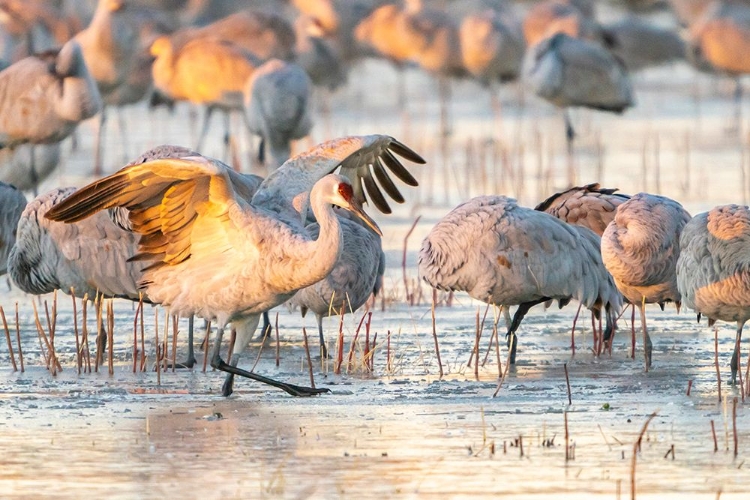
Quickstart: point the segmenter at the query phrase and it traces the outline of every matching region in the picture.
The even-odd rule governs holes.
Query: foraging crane
[[[631,304],[639,306],[644,343],[645,364],[647,372],[651,364],[652,343],[646,327],[645,307],[646,303],[658,303],[662,308],[665,302],[675,302],[679,311],[681,295],[677,287],[675,268],[680,252],[680,233],[690,219],[689,213],[677,202],[666,197],[639,192],[618,207],[614,219],[607,227],[601,238],[601,253],[604,264],[613,277],[618,289]]]
[[[554,194],[536,206],[535,210],[543,211],[569,224],[585,227],[592,231],[600,238],[607,226],[613,219],[618,206],[628,200],[631,196],[620,193],[616,193],[617,189],[600,188],[599,183],[593,183],[584,186],[574,187],[562,192]],[[608,325],[602,340],[607,343],[614,331],[614,325]],[[571,333],[572,337],[581,306],[580,305],[574,321],[574,327]],[[571,347],[575,349],[574,339],[571,339]],[[596,247],[600,249],[600,240]]]
[[[716,320],[735,321],[737,326],[735,346],[731,362],[732,384],[736,383],[743,326],[750,317],[750,261],[747,251],[750,240],[750,211],[747,206],[727,205],[716,207],[710,211],[696,215],[685,226],[680,237],[680,254],[676,265],[677,287],[685,305],[698,313],[698,320],[702,315],[707,317],[711,327]]]
[[[26,205],[26,199],[20,190],[12,185],[0,182],[0,276],[7,272],[7,265],[8,257],[16,239],[16,229],[20,218]]]
[[[413,179],[393,154],[422,163],[421,157],[390,136],[345,137],[327,142],[291,159],[264,180],[250,204],[241,199],[233,187],[229,168],[217,161],[201,157],[156,160],[128,167],[83,188],[47,213],[52,220],[72,222],[86,218],[103,209],[120,206],[129,210],[129,219],[134,231],[142,235],[136,259],[149,262],[140,284],[152,300],[163,304],[178,316],[196,315],[217,321],[218,329],[211,362],[212,366],[229,374],[223,388],[223,395],[231,395],[235,374],[263,382],[299,396],[318,395],[326,390],[294,386],[237,368],[239,356],[256,329],[261,313],[286,301],[298,290],[318,282],[330,273],[341,252],[341,223],[331,207],[335,205],[353,212],[378,233],[377,225],[360,207],[366,199],[362,186],[363,182],[377,207],[382,196],[372,176],[371,166],[388,195],[397,190],[383,168],[384,164],[400,179]],[[237,330],[237,348],[229,364],[221,359],[220,348],[224,328],[230,321]],[[312,239],[302,225],[303,205],[310,207],[320,227],[320,237]],[[353,181],[331,173],[338,168]],[[214,265],[219,258],[223,266]]]
[[[244,110],[246,122],[250,131],[261,136],[259,160],[267,165],[270,172],[283,164],[291,155],[291,140],[302,138],[309,134],[312,127],[310,104],[312,84],[307,74],[300,66],[277,59],[271,59],[257,68],[249,78],[244,89]],[[269,154],[267,161],[265,157],[266,150]]]
[[[569,225],[546,213],[518,206],[515,200],[502,196],[479,196],[458,206],[436,224],[422,243],[418,258],[419,275],[432,287],[447,291],[466,291],[471,297],[484,302],[499,305],[518,305],[508,332],[511,364],[515,362],[516,341],[515,334],[524,316],[533,305],[557,299],[563,305],[573,298],[600,314],[603,308],[609,322],[613,324],[622,303],[611,276],[605,270],[597,247],[598,237],[591,231],[583,227]]]
[[[385,257],[380,236],[365,227],[352,218],[345,218],[346,213],[338,212],[341,218],[343,250],[331,273],[322,280],[298,291],[289,302],[300,307],[303,318],[309,309],[316,315],[322,357],[328,357],[328,351],[325,342],[322,323],[323,317],[334,315],[341,315],[358,310],[372,294],[377,295],[381,289],[385,267]],[[306,228],[314,239],[319,233],[319,226],[316,222]]]
[[[628,74],[622,64],[608,51],[596,43],[557,32],[554,36],[542,40],[528,50],[524,60],[523,77],[536,95],[564,110],[564,115],[569,155],[572,155],[575,133],[567,110],[571,107],[584,107],[617,113],[621,113],[633,105],[632,90]]]
[[[56,53],[50,52],[25,58],[0,72],[0,149],[26,143],[37,144],[46,144],[59,142],[71,134],[79,122],[95,115],[101,107],[101,98],[95,82],[87,69],[80,47],[76,41],[70,40]],[[32,153],[30,173],[35,184],[39,182]]]

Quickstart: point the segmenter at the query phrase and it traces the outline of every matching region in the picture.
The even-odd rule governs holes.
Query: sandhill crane
[[[342,315],[360,308],[372,294],[377,295],[381,288],[385,266],[385,258],[380,237],[369,229],[361,225],[357,221],[344,218],[340,213],[341,220],[343,249],[336,264],[329,275],[319,282],[298,291],[289,302],[300,307],[303,317],[309,309],[316,315],[322,357],[328,357],[328,352],[325,342],[322,323],[323,317],[334,315]],[[306,228],[313,238],[318,238],[319,227],[316,222]]]
[[[568,107],[583,107],[619,113],[633,105],[632,87],[627,72],[621,63],[605,49],[593,42],[569,36],[563,33],[557,33],[551,37],[544,39],[529,49],[524,59],[523,77],[536,95],[563,109],[565,121],[569,155],[572,157],[574,133],[568,112]],[[569,175],[571,184],[575,182],[574,175]]]
[[[10,147],[24,143],[39,144],[60,142],[72,132],[79,122],[95,115],[101,107],[101,99],[96,84],[87,69],[80,47],[76,41],[69,41],[56,53],[46,53],[25,58],[0,72],[0,147]],[[36,184],[38,178],[32,156],[30,172]]]
[[[683,26],[690,26],[699,21],[701,17],[705,14],[708,8],[713,4],[718,3],[750,6],[750,0],[668,0],[669,3],[677,18]]]
[[[597,182],[583,186],[574,187],[562,192],[554,194],[536,206],[535,210],[543,211],[567,223],[587,228],[594,232],[600,238],[608,225],[614,218],[617,207],[629,199],[629,195],[617,193],[617,189],[601,188]],[[614,331],[614,325],[609,325],[602,339],[606,343]],[[580,305],[574,321],[572,337],[581,306]],[[571,348],[575,349],[574,339],[571,337]],[[599,242],[597,248],[601,247]]]
[[[357,26],[355,33],[357,40],[365,46],[369,46],[385,57],[399,63],[411,62],[435,76],[437,80],[441,106],[440,113],[441,136],[449,134],[448,113],[448,102],[450,98],[450,90],[449,77],[466,76],[466,70],[463,64],[457,22],[443,11],[424,6],[420,0],[408,0],[404,9],[394,5],[385,5],[377,9]]]
[[[317,19],[301,14],[295,21],[296,42],[295,49],[295,62],[304,68],[314,85],[332,91],[346,83],[347,77],[347,69],[345,63],[333,45],[326,39]]]
[[[275,170],[289,158],[292,140],[302,138],[309,134],[312,126],[310,103],[312,84],[307,74],[300,66],[277,59],[272,59],[259,66],[249,78],[244,89],[244,110],[247,126],[251,132],[261,137],[260,161],[265,163],[269,170]],[[266,150],[269,154],[268,160],[264,158]]]
[[[24,144],[0,149],[0,181],[13,185],[23,191],[33,190],[54,171],[60,160],[60,143],[52,143],[48,144]]]
[[[442,290],[466,291],[472,298],[496,305],[518,305],[508,332],[511,349],[510,362],[515,363],[515,333],[525,315],[533,305],[556,299],[563,304],[574,298],[599,314],[603,308],[613,324],[622,300],[611,278],[604,268],[597,245],[598,237],[591,231],[582,227],[569,225],[545,213],[518,206],[514,200],[503,196],[480,196],[458,206],[436,224],[422,243],[418,258],[419,275],[432,287]]]
[[[286,301],[298,290],[321,280],[331,271],[341,251],[341,225],[331,206],[336,205],[353,212],[378,232],[377,226],[361,208],[364,197],[362,184],[375,184],[370,168],[385,164],[400,178],[411,177],[392,153],[423,163],[421,157],[391,137],[385,136],[346,137],[324,143],[292,159],[265,179],[250,204],[240,200],[232,186],[229,168],[217,161],[202,157],[156,160],[128,167],[81,189],[46,214],[53,220],[72,222],[88,217],[102,209],[120,206],[130,210],[129,219],[135,231],[142,235],[137,259],[150,262],[141,284],[151,299],[170,307],[172,313],[181,316],[194,314],[217,321],[218,329],[211,362],[214,367],[229,374],[223,388],[224,395],[231,395],[234,373],[275,386],[295,395],[315,395],[326,391],[286,384],[237,368],[239,356],[256,329],[261,313]],[[220,347],[223,330],[230,321],[237,330],[237,349],[228,365],[220,358]],[[321,229],[318,239],[312,239],[302,225],[300,197],[309,194],[309,205]],[[377,177],[389,195],[395,187],[386,174],[386,180]],[[353,184],[342,176],[329,173],[340,166],[342,174],[353,177]],[[219,267],[213,265],[218,257],[224,264]]]
[[[96,82],[103,101],[95,147],[94,175],[100,175],[102,166],[102,139],[106,118],[106,105],[117,105],[119,95],[115,91],[127,81],[141,51],[136,24],[126,13],[131,7],[122,0],[99,0],[93,18],[85,29],[76,34],[75,38],[81,46],[86,63],[92,76]]]
[[[688,38],[688,59],[700,70],[723,73],[735,79],[735,121],[738,128],[741,116],[742,85],[739,77],[750,72],[750,5],[715,1],[704,10],[702,15],[694,24],[690,26]]]
[[[483,84],[489,84],[495,81],[503,82],[516,79],[520,74],[525,48],[525,43],[520,24],[511,14],[488,9],[480,12],[469,13],[461,20],[459,30],[460,45],[463,65],[470,74]]]
[[[20,190],[12,185],[0,182],[0,276],[7,272],[7,265],[8,257],[16,239],[16,229],[22,213],[26,205],[26,199]]]
[[[659,303],[662,307],[665,302],[674,301],[679,309],[681,296],[677,288],[675,268],[680,252],[680,233],[691,217],[679,203],[666,197],[639,192],[617,208],[614,219],[607,227],[601,238],[601,251],[604,264],[613,277],[618,289],[631,304],[639,306],[644,343],[645,364],[647,372],[651,364],[652,344],[646,327],[645,307],[646,303]]]
[[[564,33],[575,38],[600,39],[600,28],[593,16],[593,6],[587,2],[556,0],[548,0],[535,4],[526,14],[523,21],[523,33],[528,46],[532,46],[558,33]]]
[[[157,89],[174,100],[186,100],[196,104],[208,106],[196,149],[200,150],[207,131],[211,113],[215,107],[225,111],[227,135],[224,142],[229,146],[228,125],[228,113],[232,110],[241,110],[243,105],[243,89],[249,77],[259,64],[258,57],[227,40],[206,38],[195,38],[178,47],[174,47],[169,37],[160,37],[151,45],[151,54],[156,57],[152,67],[154,84]]]
[[[642,69],[682,59],[685,57],[685,45],[683,39],[673,30],[660,27],[642,20],[634,16],[629,16],[618,21],[603,26],[602,30],[605,43],[609,50],[622,61],[627,69],[632,72]]]
[[[707,317],[711,327],[716,320],[736,322],[737,326],[735,346],[731,362],[732,384],[736,383],[739,362],[742,328],[750,317],[750,261],[747,250],[750,239],[750,211],[747,206],[726,205],[717,207],[708,212],[696,215],[685,226],[680,237],[680,253],[676,267],[678,289],[686,306],[696,311],[700,320],[701,314]]]

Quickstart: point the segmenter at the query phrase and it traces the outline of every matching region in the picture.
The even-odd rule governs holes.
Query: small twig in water
[[[305,326],[303,327],[303,333],[304,343],[306,354],[308,365],[309,374],[311,387],[315,390],[315,385],[313,373],[311,357],[309,348],[308,339]]]
[[[637,455],[641,448],[641,442],[644,435],[650,422],[657,415],[657,411],[654,411],[645,422],[639,434],[637,439],[634,443],[632,453],[630,474],[631,492],[631,500],[635,500],[636,496],[636,471]]]

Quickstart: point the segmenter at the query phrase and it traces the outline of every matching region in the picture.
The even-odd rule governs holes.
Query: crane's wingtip
[[[391,151],[408,160],[414,163],[421,164],[426,164],[426,160],[413,150],[401,142],[391,136],[391,141],[389,147]]]

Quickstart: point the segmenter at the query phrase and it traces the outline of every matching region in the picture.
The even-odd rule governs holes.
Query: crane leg
[[[102,163],[103,165],[102,151],[104,147],[106,117],[106,106],[103,106],[100,113],[99,122],[95,144],[95,155],[93,176],[100,177],[102,174]]]
[[[571,333],[571,344],[572,356],[575,356],[575,340],[574,335],[577,322],[582,307],[582,303],[579,303],[579,307],[578,308],[575,316],[573,322]]]
[[[229,396],[233,391],[233,383],[235,375],[243,376],[281,389],[294,396],[312,396],[331,391],[326,388],[315,388],[303,387],[285,383],[268,378],[236,367],[240,354],[252,336],[259,322],[260,315],[254,315],[243,321],[235,321],[234,325],[238,332],[235,350],[230,364],[225,363],[220,357],[221,341],[223,333],[223,327],[218,329],[216,341],[212,354],[211,364],[214,368],[229,373],[222,388],[222,395]]]
[[[540,299],[523,303],[519,305],[514,315],[509,329],[506,335],[508,341],[508,345],[510,349],[509,357],[510,359],[510,364],[515,364],[516,351],[517,345],[517,337],[515,333],[524,317],[531,307],[552,299],[545,297]]]
[[[203,143],[207,134],[211,116],[214,110],[213,106],[207,106],[205,111],[204,118],[200,134],[197,143],[196,147],[196,151],[200,152],[203,146]]]
[[[608,306],[606,316],[606,325],[603,334],[602,340],[604,344],[604,349],[609,351],[610,355],[611,355],[612,344],[614,339],[615,327],[616,322],[613,316],[610,311],[612,306]]]
[[[38,182],[39,184],[38,174],[36,168],[36,163],[35,146],[31,144],[30,151],[30,171],[31,183],[33,187],[32,189],[34,197],[38,196]]]
[[[652,343],[649,335],[647,329],[645,311],[645,297],[643,297],[640,307],[640,311],[642,327],[643,339],[644,344],[645,366],[645,370],[647,373],[651,366],[652,352]]]
[[[739,358],[741,351],[741,340],[742,330],[745,323],[738,322],[735,345],[731,361],[731,365],[732,375],[731,384],[736,386],[737,373],[739,369]]]
[[[268,311],[264,311],[262,315],[263,322],[261,330],[262,337],[262,341],[265,342],[270,336],[272,328]]]

